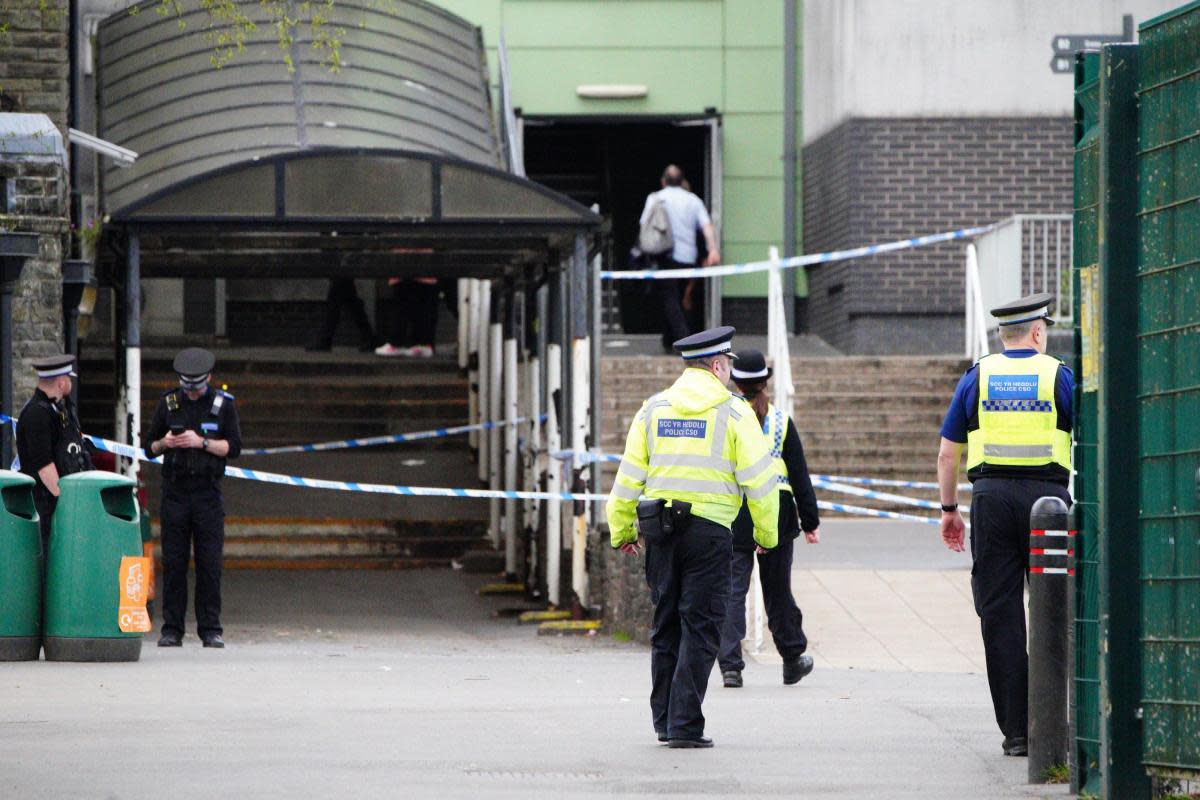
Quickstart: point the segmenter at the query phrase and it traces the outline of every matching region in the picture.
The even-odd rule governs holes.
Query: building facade
[[[804,251],[815,252],[987,224],[1018,214],[1070,213],[1072,192],[1072,75],[1051,73],[1052,39],[1059,35],[1122,35],[1124,13],[1142,21],[1175,6],[1174,0],[1086,0],[1056,3],[998,0],[978,4],[933,0],[918,6],[878,0],[805,0]],[[858,354],[962,352],[965,260],[963,243],[946,244],[810,268],[807,328],[844,352]]]

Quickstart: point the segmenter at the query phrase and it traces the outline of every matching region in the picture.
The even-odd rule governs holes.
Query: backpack
[[[656,195],[645,223],[641,225],[638,240],[638,246],[643,253],[653,256],[664,254],[673,250],[674,242],[672,231],[664,200]]]

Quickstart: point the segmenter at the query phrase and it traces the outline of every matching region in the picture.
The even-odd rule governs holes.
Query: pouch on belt
[[[637,508],[638,528],[640,534],[648,544],[657,545],[664,544],[673,534],[684,532],[690,519],[691,503],[675,500],[670,501],[670,506],[664,499],[639,501]]]

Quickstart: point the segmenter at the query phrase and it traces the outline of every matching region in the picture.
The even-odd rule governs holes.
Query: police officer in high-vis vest
[[[38,386],[18,418],[16,437],[17,453],[21,471],[35,479],[33,498],[38,513],[44,553],[48,553],[48,545],[53,516],[59,494],[59,479],[67,475],[93,469],[90,455],[84,442],[71,394],[75,373],[75,357],[68,354],[33,359],[32,365],[38,376]]]
[[[1027,756],[1027,724],[1028,666],[1023,595],[1029,563],[1028,536],[1032,506],[1039,497],[1056,496],[1070,504],[1072,405],[1074,382],[1072,371],[1057,359],[1045,354],[1052,295],[1040,292],[993,310],[1005,352],[985,356],[961,378],[942,427],[938,471],[942,508],[941,529],[944,542],[951,550],[964,551],[964,520],[956,505],[959,465],[965,447],[968,479],[973,483],[971,518],[972,590],[976,612],[981,620],[987,671],[996,720],[1004,736],[1003,753],[1014,756]]]
[[[801,440],[789,415],[770,403],[766,390],[772,371],[762,353],[756,350],[739,351],[732,372],[732,378],[738,390],[754,410],[776,466],[779,495],[778,546],[758,555],[759,573],[768,625],[776,648],[783,660],[782,675],[784,685],[794,685],[813,670],[813,658],[806,653],[808,643],[803,628],[803,615],[795,600],[791,587],[794,541],[803,529],[807,543],[819,543],[819,518],[817,502],[809,474]],[[742,672],[745,666],[741,649],[746,627],[745,599],[751,583],[756,548],[748,505],[744,504],[733,524],[732,596],[723,629],[718,660],[725,688],[739,688],[743,686]]]
[[[173,364],[181,385],[162,394],[147,437],[150,456],[163,456],[162,504],[160,513],[163,567],[163,623],[159,647],[181,646],[187,605],[187,575],[189,559],[194,546],[196,571],[195,608],[198,635],[205,647],[224,647],[220,620],[221,600],[220,589],[224,535],[224,508],[220,485],[227,459],[237,458],[241,449],[240,426],[233,396],[208,384],[216,361],[213,353],[196,347],[180,351]]]
[[[651,632],[652,718],[659,739],[674,748],[712,747],[701,708],[720,642],[720,632],[730,594],[731,526],[746,496],[754,527],[754,540],[763,548],[774,548],[777,538],[778,492],[775,466],[755,414],[747,402],[726,388],[734,356],[732,348],[733,327],[723,326],[679,340],[673,344],[685,361],[684,372],[669,389],[646,400],[630,427],[624,453],[606,508],[612,546],[632,555],[646,547],[646,575],[654,610]]]

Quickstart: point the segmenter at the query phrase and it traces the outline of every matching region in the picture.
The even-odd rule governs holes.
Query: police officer
[[[1040,292],[992,310],[998,322],[1004,352],[986,356],[968,370],[959,383],[942,427],[938,471],[942,508],[941,529],[944,542],[951,550],[964,551],[964,523],[956,502],[959,465],[965,446],[968,478],[973,484],[971,515],[972,592],[976,611],[980,618],[988,678],[996,720],[1004,736],[1002,750],[1007,756],[1027,756],[1027,725],[1028,665],[1023,594],[1028,567],[1028,534],[1032,505],[1041,496],[1056,496],[1070,504],[1068,485],[1071,468],[1072,397],[1075,382],[1071,370],[1046,352],[1051,294]]]
[[[18,417],[16,440],[21,471],[35,479],[33,497],[40,521],[43,550],[47,555],[52,518],[60,492],[59,478],[93,468],[89,453],[85,445],[72,398],[72,378],[76,377],[74,355],[54,355],[33,360],[32,364],[38,376],[38,384],[33,395]]]
[[[646,400],[629,429],[624,454],[606,507],[612,546],[632,555],[646,548],[646,574],[654,609],[651,633],[652,715],[658,738],[673,748],[712,747],[712,740],[704,736],[705,721],[701,707],[720,642],[720,633],[730,593],[731,525],[746,495],[757,544],[767,548],[775,547],[778,500],[776,470],[750,404],[726,388],[734,355],[732,349],[733,327],[723,326],[679,340],[673,344],[686,363],[683,373],[669,389]]]
[[[241,437],[234,396],[209,384],[216,357],[211,352],[196,347],[181,351],[173,362],[181,385],[164,393],[157,406],[148,438],[150,456],[163,455],[163,480],[160,516],[163,562],[163,623],[159,647],[181,646],[187,605],[187,573],[190,554],[194,546],[196,571],[195,608],[198,634],[205,647],[224,647],[220,614],[221,605],[220,588],[224,534],[224,511],[220,484],[227,459],[237,458],[241,449]]]
[[[745,350],[738,353],[732,372],[733,382],[755,412],[776,467],[779,493],[778,545],[768,552],[756,547],[748,504],[744,503],[733,525],[732,595],[724,625],[718,659],[725,688],[741,688],[744,665],[740,643],[745,635],[745,599],[751,583],[755,550],[759,551],[760,580],[768,623],[776,648],[783,659],[783,684],[794,685],[813,670],[813,658],[806,654],[808,643],[803,628],[803,616],[790,589],[794,542],[803,527],[808,544],[819,543],[819,519],[817,502],[808,471],[801,440],[789,415],[769,402],[765,387],[772,374],[762,353],[756,350]]]

